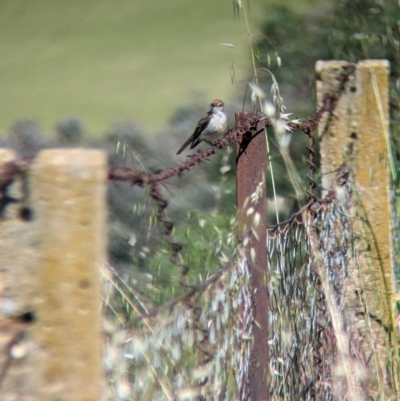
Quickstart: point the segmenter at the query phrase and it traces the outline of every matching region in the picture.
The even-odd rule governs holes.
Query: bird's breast
[[[208,140],[212,140],[218,138],[227,128],[227,118],[225,114],[223,113],[216,113],[211,116],[211,117],[208,124],[207,125],[203,131],[200,136],[203,137]]]

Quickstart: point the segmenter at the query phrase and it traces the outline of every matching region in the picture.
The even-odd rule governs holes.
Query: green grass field
[[[153,132],[167,123],[168,119],[176,108],[193,99],[193,91],[203,92],[206,97],[227,99],[244,91],[243,79],[249,74],[248,41],[243,17],[234,18],[232,0],[56,0],[0,0],[0,131],[6,131],[15,119],[23,117],[34,117],[47,129],[51,128],[60,117],[71,115],[82,118],[89,132],[94,133],[104,130],[113,122],[125,119],[136,120]],[[253,32],[257,32],[257,25],[266,16],[268,2],[264,0],[251,0],[249,13]],[[237,80],[231,84],[230,69],[234,62]],[[299,6],[309,5],[317,1],[303,0]],[[234,48],[221,46],[222,41],[232,43]],[[292,0],[287,3],[300,4]]]

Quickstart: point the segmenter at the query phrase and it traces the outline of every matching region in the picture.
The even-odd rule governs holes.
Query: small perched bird
[[[226,131],[227,127],[227,119],[226,115],[224,111],[224,104],[221,100],[215,99],[211,102],[209,110],[199,121],[193,133],[177,152],[178,156],[190,143],[190,149],[192,149],[198,145],[202,141],[204,141],[211,145],[211,141],[215,140],[222,134]]]

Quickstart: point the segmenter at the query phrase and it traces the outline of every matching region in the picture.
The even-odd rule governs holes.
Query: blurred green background
[[[113,0],[0,0],[0,131],[6,131],[17,118],[28,117],[39,121],[46,130],[53,127],[57,120],[65,116],[77,116],[85,122],[86,129],[91,133],[103,131],[114,122],[128,119],[140,122],[151,133],[165,126],[174,111],[197,97],[200,92],[204,97],[204,111],[212,98],[221,98],[225,101],[243,94],[250,72],[248,39],[242,15],[234,16],[233,0]],[[255,35],[276,2],[261,0],[250,0],[249,5],[250,28]],[[294,11],[327,3],[320,0],[282,1],[278,4],[285,4]],[[235,72],[235,80],[231,82],[232,64]],[[221,43],[231,43],[234,47],[221,46]]]

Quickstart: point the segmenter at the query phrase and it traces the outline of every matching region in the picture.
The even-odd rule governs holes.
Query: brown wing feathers
[[[181,147],[178,151],[177,156],[179,154],[191,143],[190,149],[192,149],[196,146],[202,141],[197,139],[199,138],[199,137],[202,132],[208,123],[208,121],[210,113],[208,111],[201,119],[198,123],[193,133],[188,139]]]

